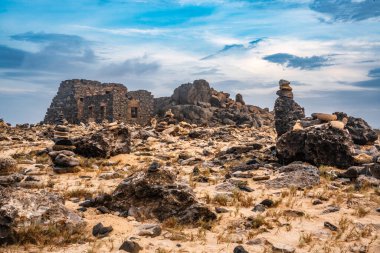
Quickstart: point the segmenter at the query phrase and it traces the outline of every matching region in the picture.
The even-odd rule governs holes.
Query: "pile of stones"
[[[283,80],[279,80],[279,89],[276,94],[279,96],[275,102],[274,110],[275,116],[274,115],[275,122],[275,126],[278,136],[282,135],[288,131],[293,129],[294,126],[297,121],[305,117],[304,108],[303,108],[293,100],[293,94],[291,86],[289,81]]]
[[[54,129],[54,141],[55,143],[53,147],[53,151],[49,152],[49,156],[50,156],[54,164],[53,170],[57,173],[66,173],[75,172],[76,168],[79,164],[79,160],[75,157],[75,153],[73,151],[75,148],[71,139],[70,138],[70,130],[65,121],[62,114],[60,114],[56,122],[57,123]]]

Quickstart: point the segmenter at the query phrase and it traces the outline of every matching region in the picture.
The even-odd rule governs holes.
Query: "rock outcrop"
[[[179,105],[198,105],[198,103],[209,103],[211,96],[212,95],[210,86],[208,82],[204,80],[196,80],[192,83],[182,84],[182,85],[175,89],[173,94],[171,97],[174,102]]]
[[[85,157],[95,157],[108,158],[116,155],[130,152],[130,132],[129,128],[123,125],[115,123],[110,123],[107,128],[98,131],[94,133],[73,139],[75,147],[74,152]]]
[[[370,127],[366,121],[360,118],[350,117],[348,117],[348,121],[346,125],[346,128],[349,132],[351,136],[354,143],[357,144],[362,145],[373,144],[378,138],[378,136],[376,132]]]
[[[175,89],[174,94],[169,98],[164,98],[156,99],[157,114],[163,118],[165,112],[170,109],[173,113],[174,117],[177,121],[183,121],[200,125],[241,125],[245,124],[257,127],[264,125],[272,125],[273,121],[273,116],[268,109],[263,109],[250,105],[246,105],[241,94],[236,94],[236,100],[231,99],[228,93],[216,91],[215,89],[211,88],[208,82],[204,80],[196,80],[192,83],[184,84]]]
[[[165,169],[158,169],[156,165],[152,165],[155,169],[150,169],[145,172],[140,172],[130,176],[123,181],[115,190],[111,195],[103,195],[91,201],[90,205],[96,206],[101,205],[106,207],[111,210],[120,212],[121,213],[125,212],[137,218],[143,217],[148,218],[155,218],[162,222],[163,221],[173,217],[177,219],[180,223],[189,224],[193,224],[200,220],[209,221],[216,219],[216,215],[205,206],[197,201],[191,188],[187,185],[176,183],[176,175]]]
[[[276,145],[277,151],[277,155],[280,161],[287,164],[296,161],[303,161],[311,163],[318,166],[321,165],[330,165],[345,168],[351,166],[353,163],[353,143],[350,136],[346,130],[338,129],[333,127],[327,123],[325,124],[308,127],[302,130],[296,130],[288,131],[279,138]]]
[[[0,186],[0,245],[16,243],[18,240],[19,231],[27,231],[29,227],[38,227],[42,232],[54,228],[62,231],[78,231],[84,228],[85,223],[79,215],[65,207],[63,198],[55,194],[44,191],[36,191],[12,187],[4,188]]]
[[[293,129],[293,127],[297,120],[299,120],[305,117],[304,109],[293,100],[293,96],[292,89],[289,82],[285,80],[280,80],[279,82],[280,90],[276,93],[279,97],[275,100],[274,112],[275,126],[278,136],[282,135],[288,131]]]

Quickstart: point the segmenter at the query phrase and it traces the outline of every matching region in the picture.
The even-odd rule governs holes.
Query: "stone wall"
[[[126,115],[127,119],[127,122],[140,124],[145,125],[149,123],[152,116],[154,112],[154,100],[153,95],[149,92],[145,90],[139,90],[135,91],[131,91],[127,93],[127,111]]]
[[[111,94],[102,94],[104,95],[100,95],[90,96],[84,97],[83,104],[83,108],[81,120],[83,122],[95,122],[100,123],[106,120],[110,122],[114,121],[113,120],[113,95]]]
[[[101,83],[97,81],[93,81],[82,79],[64,80],[60,85],[57,95],[54,97],[50,107],[47,111],[44,121],[46,123],[54,123],[59,114],[62,113],[65,119],[70,123],[77,124],[84,121],[86,123],[92,121],[100,122],[104,120],[113,121],[126,119],[126,97],[127,89],[124,85],[116,83]]]

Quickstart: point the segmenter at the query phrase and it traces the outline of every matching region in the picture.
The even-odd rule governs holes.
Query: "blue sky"
[[[10,123],[37,122],[42,120],[52,98],[56,93],[60,82],[67,79],[80,78],[123,83],[130,89],[149,89],[156,96],[169,96],[177,85],[202,78],[208,80],[214,88],[235,94],[239,91],[249,103],[263,107],[273,108],[278,80],[283,78],[292,81],[296,100],[305,108],[307,113],[344,111],[351,115],[362,117],[375,127],[380,128],[380,0],[154,0],[64,0],[60,1],[40,0],[0,0],[0,116]]]

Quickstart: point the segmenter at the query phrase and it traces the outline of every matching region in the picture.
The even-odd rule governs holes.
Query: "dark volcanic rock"
[[[372,144],[378,139],[378,136],[376,132],[370,127],[366,121],[360,118],[349,117],[346,125],[346,129],[348,129],[354,143],[357,144],[361,145]]]
[[[128,241],[124,241],[122,245],[120,246],[119,250],[121,250],[131,253],[138,253],[141,249],[142,251],[142,247],[137,243],[133,241],[130,241],[126,240]]]
[[[278,140],[276,145],[277,151],[277,155],[280,161],[284,163],[289,163],[295,161],[303,161],[318,165],[328,165],[346,168],[353,164],[353,144],[350,136],[346,131],[332,127],[327,124],[310,127],[305,129],[296,131],[290,131],[281,136]]]
[[[161,222],[171,217],[175,217],[182,223],[189,224],[194,223],[200,220],[208,221],[216,219],[216,215],[205,206],[197,201],[191,189],[188,185],[177,184],[175,175],[165,169],[161,169],[153,173],[147,172],[140,172],[132,175],[124,180],[111,195],[104,195],[92,201],[92,205],[98,206],[102,205],[111,210],[121,212],[128,211],[136,216],[142,215],[148,218],[156,218]]]
[[[247,253],[249,252],[245,250],[243,246],[239,245],[240,246],[236,246],[233,251],[233,253]]]
[[[102,223],[98,223],[93,227],[92,232],[93,236],[101,238],[106,237],[109,233],[113,231],[113,230],[112,226],[106,227],[104,227]]]
[[[87,157],[98,157],[107,158],[116,155],[130,152],[130,132],[128,128],[124,126],[120,126],[117,128],[112,130],[108,129],[104,129],[92,134],[75,139],[74,142],[76,149],[73,151],[77,154]]]
[[[306,164],[298,164],[294,163],[286,166],[281,167],[277,170],[281,173],[279,177],[272,180],[266,181],[265,183],[268,187],[275,188],[279,188],[293,186],[297,188],[308,188],[313,186],[319,184],[320,180],[320,177],[318,168],[314,166]]]

